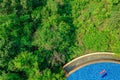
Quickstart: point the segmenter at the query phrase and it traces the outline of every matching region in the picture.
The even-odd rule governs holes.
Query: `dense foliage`
[[[120,16],[120,1],[118,0],[0,0],[0,80],[65,80],[64,71],[63,73],[62,67],[63,65],[74,58],[87,53],[99,51],[105,51],[119,53],[120,51]]]

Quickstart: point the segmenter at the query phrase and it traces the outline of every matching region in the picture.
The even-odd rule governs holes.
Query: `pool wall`
[[[74,59],[65,65],[64,64],[63,68],[67,77],[71,74],[77,70],[82,67],[93,63],[104,62],[111,62],[120,63],[120,58],[115,57],[115,53],[103,52],[95,52],[97,53],[92,53],[78,57],[79,58]]]

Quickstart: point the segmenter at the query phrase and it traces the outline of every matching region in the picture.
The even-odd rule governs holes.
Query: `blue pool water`
[[[88,65],[79,69],[71,74],[67,79],[68,80],[120,80],[120,64],[109,62],[100,62],[102,63],[97,63]],[[105,70],[106,72],[102,74],[99,73],[102,71]]]

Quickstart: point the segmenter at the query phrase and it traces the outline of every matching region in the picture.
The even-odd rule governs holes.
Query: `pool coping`
[[[66,76],[67,77],[74,72],[80,68],[81,68],[87,65],[95,63],[104,62],[111,62],[120,64],[120,58],[115,57],[115,53],[105,52],[95,52],[97,53],[92,53],[84,55],[74,59],[65,65],[64,64],[63,68],[65,72]]]

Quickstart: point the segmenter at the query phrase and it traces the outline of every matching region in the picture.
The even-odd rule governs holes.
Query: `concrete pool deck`
[[[120,58],[115,56],[115,53],[103,52],[95,52],[97,53],[92,53],[81,56],[75,59],[74,59],[65,65],[64,64],[63,68],[65,72],[67,77],[74,72],[79,69],[87,65],[95,63],[104,62],[111,62],[120,64]]]

